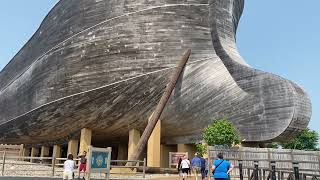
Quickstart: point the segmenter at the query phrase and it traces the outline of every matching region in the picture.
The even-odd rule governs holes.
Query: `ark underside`
[[[60,0],[47,16],[35,34],[0,73],[0,143],[16,143],[33,144],[65,142],[69,139],[79,135],[79,130],[85,127],[92,129],[94,141],[117,141],[127,138],[129,130],[134,129],[144,130],[148,120],[163,92],[175,65],[187,48],[192,48],[192,55],[161,117],[162,125],[162,142],[167,144],[190,143],[201,140],[200,131],[215,119],[226,118],[232,122],[246,141],[251,142],[277,140],[291,137],[307,126],[311,115],[311,103],[305,92],[296,84],[279,76],[251,68],[241,57],[236,49],[235,36],[237,27],[244,5],[243,0],[186,0],[182,1],[174,0],[137,0],[133,1],[117,0]]]

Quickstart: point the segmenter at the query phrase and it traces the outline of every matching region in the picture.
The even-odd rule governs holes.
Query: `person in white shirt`
[[[190,161],[186,158],[188,157],[184,156],[182,162],[181,160],[181,164],[180,167],[181,165],[180,169],[181,168],[183,180],[185,180],[186,175],[187,177],[188,170],[190,167]]]
[[[67,159],[64,163],[64,167],[63,178],[65,180],[72,180],[73,178],[73,172],[76,166],[75,165],[75,161],[73,159],[73,155],[71,154],[69,154]]]

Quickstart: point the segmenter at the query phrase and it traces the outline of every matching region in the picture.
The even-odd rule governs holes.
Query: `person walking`
[[[191,176],[191,164],[188,169],[187,177],[188,175],[188,177]],[[188,157],[188,161],[191,162],[189,158]]]
[[[180,169],[181,167],[182,176],[183,180],[185,180],[185,179],[187,176],[188,170],[190,167],[190,161],[186,158],[188,157],[184,156],[182,161],[181,162],[180,167],[181,165]]]
[[[206,160],[202,157],[200,157],[201,163],[201,174],[202,180],[205,180],[207,174],[205,170],[206,170]]]
[[[191,165],[192,171],[195,176],[195,179],[198,180],[198,175],[200,175],[201,169],[201,158],[200,158],[198,153],[195,153],[195,156],[192,160]]]
[[[179,159],[177,168],[179,176],[181,177],[182,176],[181,167],[182,158],[180,157]]]
[[[73,159],[73,155],[71,154],[69,154],[66,161],[64,163],[63,169],[64,167],[63,176],[63,180],[72,180],[73,178],[73,171],[75,170],[76,164],[75,166],[75,161]]]
[[[233,169],[233,165],[227,160],[223,159],[223,153],[218,153],[217,157],[219,158],[212,163],[213,176],[215,180],[227,180],[229,179],[229,175],[230,173]]]

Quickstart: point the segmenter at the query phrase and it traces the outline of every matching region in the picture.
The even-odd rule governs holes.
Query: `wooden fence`
[[[66,158],[42,157],[6,156],[5,152],[0,160],[0,176],[21,176],[44,177],[61,177],[62,175],[64,162],[68,159]],[[146,173],[146,160],[145,157],[143,161],[139,160],[111,160],[111,167],[112,169],[111,174],[114,178],[119,179],[123,177],[123,176],[127,179],[136,179],[140,177],[145,179]],[[93,177],[102,179],[101,178],[105,179],[105,173],[92,173]],[[129,166],[125,166],[129,161],[135,165]],[[74,159],[74,160],[78,166],[80,159]],[[73,170],[76,175],[78,174],[78,170]],[[142,173],[137,169],[142,170]]]
[[[320,151],[310,151],[294,150],[282,149],[260,148],[247,148],[249,147],[230,148],[208,147],[209,164],[211,165],[212,161],[216,159],[219,152],[222,152],[224,156],[224,159],[230,160],[235,166],[235,170],[233,171],[231,175],[236,177],[239,176],[239,170],[238,168],[239,160],[242,160],[243,164],[243,168],[248,170],[243,172],[245,177],[248,177],[248,172],[250,173],[249,169],[254,167],[254,161],[258,161],[259,169],[270,169],[270,162],[275,160],[277,171],[293,171],[293,162],[299,162],[299,169],[301,173],[312,174],[320,174]]]
[[[13,157],[19,156],[23,156],[23,145],[12,145],[0,144],[0,157],[2,157],[5,150],[6,152],[6,156],[15,156]]]

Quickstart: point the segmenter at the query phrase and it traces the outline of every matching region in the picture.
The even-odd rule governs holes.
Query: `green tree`
[[[287,142],[281,142],[280,144],[283,148],[288,149],[308,150],[318,150],[317,146],[318,144],[319,138],[319,134],[315,131],[311,130],[308,128],[306,128],[294,138]]]
[[[199,154],[200,156],[204,156],[202,155],[206,154],[207,150],[207,145],[206,145],[199,143],[200,144],[195,144],[196,148],[196,150]]]
[[[215,121],[204,130],[203,135],[202,133],[203,138],[209,146],[216,145],[225,145],[230,147],[231,146],[234,144],[239,144],[240,142],[240,137],[237,131],[234,127],[229,121],[225,119],[220,119],[222,120],[217,120]]]

